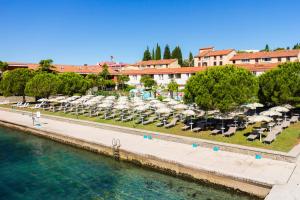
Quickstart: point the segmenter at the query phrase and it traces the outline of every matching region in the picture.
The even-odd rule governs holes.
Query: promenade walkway
[[[190,145],[167,141],[154,138],[152,140],[146,139],[138,135],[130,134],[88,126],[65,122],[57,120],[42,118],[40,121],[42,125],[39,129],[58,133],[63,135],[105,145],[111,147],[113,137],[121,140],[121,149],[142,155],[151,155],[163,159],[175,162],[198,169],[210,171],[229,176],[236,177],[242,179],[247,179],[266,184],[273,185],[285,185],[288,183],[294,184],[298,182],[297,188],[299,191],[299,184],[300,170],[299,161],[296,169],[295,170],[296,164],[282,161],[268,159],[264,158],[260,159],[256,159],[252,156],[222,151],[213,151],[213,149],[198,147],[194,148]],[[24,114],[0,110],[0,120],[4,120],[26,126],[33,127],[31,116]],[[270,196],[267,200],[272,200],[277,199]],[[294,176],[290,177],[292,173]],[[286,200],[288,198],[281,198]]]

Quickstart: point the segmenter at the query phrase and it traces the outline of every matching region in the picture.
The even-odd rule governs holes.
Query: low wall
[[[265,184],[246,179],[240,179],[213,172],[201,170],[185,166],[181,164],[167,160],[160,159],[154,156],[146,155],[139,154],[130,152],[120,149],[120,159],[126,161],[142,166],[160,171],[161,172],[191,180],[205,182],[207,182],[211,184],[215,184],[219,186],[223,186],[259,197],[264,198],[269,192],[272,186]],[[99,143],[87,142],[87,141],[61,135],[53,132],[47,131],[43,131],[38,129],[17,124],[5,121],[0,120],[0,125],[12,128],[31,133],[35,135],[51,139],[52,140],[80,148],[93,152],[114,157],[113,148]]]
[[[10,103],[14,103],[21,102],[23,101],[23,97],[19,96],[10,96],[8,97],[0,96],[0,102],[9,101]],[[32,97],[30,97],[26,96],[25,98],[27,102],[32,102],[36,100]]]
[[[257,154],[259,154],[264,158],[288,162],[295,163],[300,152],[300,148],[299,147],[296,153],[294,150],[292,154],[288,153],[270,150],[251,147],[214,141],[207,140],[174,135],[169,134],[165,133],[155,132],[139,129],[119,126],[84,120],[73,119],[69,118],[56,116],[52,115],[43,114],[42,117],[55,120],[64,121],[71,123],[79,124],[89,126],[122,132],[130,134],[140,135],[142,136],[146,134],[150,134],[154,137],[158,139],[175,142],[192,145],[193,144],[197,144],[203,147],[212,148],[218,146],[220,150],[225,151],[254,156]],[[27,111],[23,111],[12,109],[4,108],[0,108],[7,111],[31,114],[31,113]]]

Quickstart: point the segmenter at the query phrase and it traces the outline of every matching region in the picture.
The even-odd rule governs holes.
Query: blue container
[[[149,134],[148,139],[151,140],[152,138],[151,134],[150,136]]]
[[[219,147],[215,146],[213,147],[213,151],[219,151]]]
[[[194,148],[198,147],[198,144],[193,143],[192,146]]]
[[[255,157],[255,159],[262,159],[262,156],[260,154],[256,154]]]
[[[147,139],[149,137],[146,135],[144,135],[144,139]]]

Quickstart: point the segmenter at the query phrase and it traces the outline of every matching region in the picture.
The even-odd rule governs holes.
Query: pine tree
[[[147,48],[144,52],[143,61],[151,60],[151,54],[149,50],[149,47],[147,47]]]
[[[154,47],[152,50],[151,60],[155,60],[156,56],[155,57]]]
[[[189,54],[189,66],[194,66],[194,59],[191,51]]]
[[[163,59],[170,59],[171,58],[171,54],[170,49],[168,45],[166,45],[164,51]]]
[[[156,47],[155,56],[155,60],[161,60],[161,49],[159,45],[157,43]]]

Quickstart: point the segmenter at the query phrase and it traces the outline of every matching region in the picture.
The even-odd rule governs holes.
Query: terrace
[[[52,115],[85,120],[128,127],[146,130],[196,138],[260,148],[287,152],[299,143],[300,125],[298,121],[299,117],[296,110],[286,104],[285,107],[276,107],[266,110],[257,115],[257,107],[263,106],[258,104],[251,104],[242,106],[238,112],[234,112],[227,115],[223,115],[217,111],[211,111],[205,112],[201,110],[194,105],[186,105],[171,99],[164,99],[162,102],[156,99],[148,100],[143,100],[139,98],[130,98],[123,96],[117,98],[113,96],[104,97],[100,96],[87,95],[85,96],[60,97],[49,99],[39,99],[40,103],[33,105],[26,104],[4,105],[1,106],[33,111],[39,110],[43,113]]]

